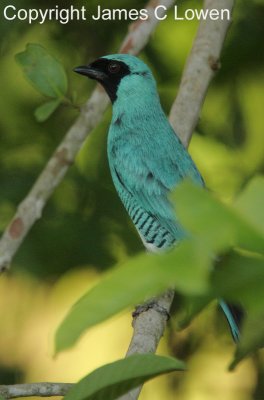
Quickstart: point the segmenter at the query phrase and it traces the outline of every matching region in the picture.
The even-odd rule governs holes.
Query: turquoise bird
[[[96,80],[103,86],[111,100],[113,109],[111,123],[108,135],[107,151],[110,169],[113,181],[117,191],[146,248],[155,252],[166,251],[186,236],[180,223],[168,198],[169,193],[185,178],[189,178],[197,185],[204,186],[204,182],[193,161],[170,124],[161,106],[155,80],[151,71],[146,64],[136,57],[125,54],[115,54],[102,57],[88,65],[75,68],[75,72]],[[237,341],[239,337],[239,332],[234,313],[225,302],[221,300],[220,304],[230,325],[233,338]]]

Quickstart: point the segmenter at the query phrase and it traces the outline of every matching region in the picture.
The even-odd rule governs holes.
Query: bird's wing
[[[158,155],[155,147],[148,146],[131,149],[131,147],[126,151],[122,147],[122,158],[120,153],[120,157],[116,157],[113,166],[119,181],[133,197],[140,206],[144,208],[147,212],[155,216],[159,222],[177,237],[179,234],[179,224],[176,218],[175,212],[168,198],[169,191],[178,185],[178,183],[188,176],[196,180],[202,179],[189,155],[181,144],[174,149],[165,147],[164,143],[158,150]]]

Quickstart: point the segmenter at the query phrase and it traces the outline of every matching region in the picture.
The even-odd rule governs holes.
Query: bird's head
[[[87,65],[76,67],[74,70],[75,72],[96,80],[104,87],[113,104],[118,96],[118,92],[121,87],[125,88],[127,92],[131,89],[135,90],[135,88],[143,84],[142,78],[150,84],[155,86],[155,82],[150,70],[146,64],[138,58],[127,54],[116,54],[102,57]]]

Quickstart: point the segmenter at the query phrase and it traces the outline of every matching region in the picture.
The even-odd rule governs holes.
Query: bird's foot
[[[167,321],[170,319],[170,315],[168,311],[163,307],[156,302],[154,301],[149,301],[151,302],[147,302],[141,305],[136,306],[136,307],[132,315],[133,318],[137,318],[138,316],[144,312],[149,311],[147,310],[153,309],[166,317]]]

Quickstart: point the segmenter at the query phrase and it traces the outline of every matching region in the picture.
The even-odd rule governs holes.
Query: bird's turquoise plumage
[[[196,185],[204,186],[203,180],[189,154],[175,133],[162,109],[157,91],[155,80],[150,70],[144,62],[134,56],[115,54],[100,58],[88,66],[78,67],[75,71],[97,80],[104,86],[113,104],[113,110],[112,119],[108,135],[108,156],[110,169],[115,187],[125,207],[140,235],[146,247],[152,251],[166,250],[185,237],[185,233],[177,218],[177,210],[173,209],[168,197],[169,193],[185,178],[190,178]],[[220,304],[229,323],[234,339],[238,341],[239,331],[229,306],[221,299]]]
[[[174,132],[161,107],[155,81],[149,68],[140,60],[132,56],[124,55],[113,55],[108,58],[127,62],[129,66],[131,74],[123,78],[117,90],[117,98],[113,105],[113,111],[112,120],[108,136],[108,159],[113,180],[118,193],[136,227],[147,246],[156,250],[169,248],[172,244],[184,237],[184,231],[176,218],[175,213],[168,199],[169,192],[186,177],[190,177],[197,184],[202,185],[203,181],[197,169],[190,156]]]

